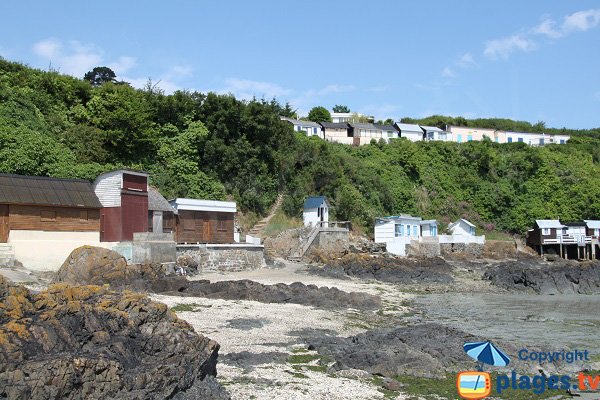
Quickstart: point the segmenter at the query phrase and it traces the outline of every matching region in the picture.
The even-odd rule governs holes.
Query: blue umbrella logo
[[[463,347],[465,352],[471,357],[480,363],[479,369],[483,371],[483,364],[486,364],[494,366],[507,366],[510,362],[510,358],[493,344],[488,341],[482,342],[465,343]]]

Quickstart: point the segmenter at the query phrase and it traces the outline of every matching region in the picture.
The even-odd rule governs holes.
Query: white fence
[[[468,244],[485,244],[485,235],[478,236],[458,235],[439,235],[438,238],[440,244],[455,244],[459,243]]]

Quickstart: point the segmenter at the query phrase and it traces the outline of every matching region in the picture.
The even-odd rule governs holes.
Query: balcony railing
[[[542,244],[576,244],[581,246],[592,243],[592,236],[576,235],[558,235],[558,237],[550,239],[550,238],[546,239],[542,239]]]

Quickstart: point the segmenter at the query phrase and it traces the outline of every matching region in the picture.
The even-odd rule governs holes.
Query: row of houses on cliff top
[[[445,130],[437,127],[396,122],[392,125],[385,125],[368,122],[322,122],[318,123],[293,119],[281,116],[281,120],[291,124],[295,132],[302,132],[308,136],[315,136],[327,141],[357,146],[367,144],[372,140],[388,142],[392,139],[405,138],[411,141],[444,141],[461,143],[472,141],[481,141],[486,138],[497,143],[516,143],[521,142],[533,146],[543,146],[549,144],[565,144],[569,139],[569,135],[525,132],[516,132],[492,129],[454,126],[447,126]]]
[[[121,243],[135,241],[137,235],[143,234],[178,243],[206,243],[223,244],[234,243],[234,222],[236,211],[236,202],[229,202],[179,198],[168,201],[154,188],[148,185],[148,173],[123,169],[99,175],[93,184],[85,180],[24,176],[9,174],[0,174],[0,263],[17,259],[25,265],[35,269],[53,269],[57,262],[59,266],[74,248],[87,245],[115,248]]]

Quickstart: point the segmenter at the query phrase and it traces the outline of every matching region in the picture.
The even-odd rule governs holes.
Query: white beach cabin
[[[316,226],[319,222],[326,226],[329,219],[329,204],[324,196],[310,196],[305,200],[304,205],[303,216],[304,226]]]
[[[406,246],[413,240],[418,240],[421,236],[421,225],[422,219],[411,215],[401,214],[402,215],[378,218],[375,220],[374,235],[374,241],[377,243],[386,243],[386,250],[390,253],[402,256],[406,256]]]
[[[465,219],[462,218],[448,225],[448,230],[452,235],[471,236],[475,236],[476,226]]]

